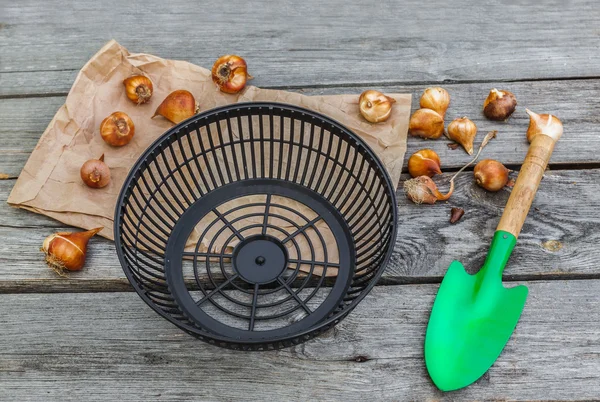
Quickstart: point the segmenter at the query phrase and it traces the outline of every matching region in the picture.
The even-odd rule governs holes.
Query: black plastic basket
[[[320,114],[297,107],[274,103],[245,103],[218,108],[200,114],[170,129],[145,152],[131,170],[119,197],[115,215],[115,240],[118,254],[126,276],[143,300],[161,315],[179,327],[205,341],[228,348],[251,350],[278,349],[305,341],[335,325],[348,314],[376,283],[389,259],[396,236],[397,211],[393,186],[381,162],[361,139],[340,124]]]

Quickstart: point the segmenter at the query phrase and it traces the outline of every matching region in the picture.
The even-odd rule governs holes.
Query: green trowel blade
[[[508,232],[497,231],[483,268],[475,275],[468,274],[460,262],[454,261],[450,266],[438,291],[432,310],[425,340],[425,362],[430,375],[436,386],[443,391],[455,390],[471,384],[483,375],[493,364],[500,354],[515,328],[524,307],[528,292],[524,285],[508,289],[502,285],[501,274],[517,239]]]

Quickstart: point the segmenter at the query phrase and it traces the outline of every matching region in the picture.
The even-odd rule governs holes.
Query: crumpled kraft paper
[[[385,123],[370,124],[360,116],[357,103],[358,95],[309,96],[280,90],[270,90],[249,86],[239,94],[231,95],[216,90],[209,70],[184,61],[169,60],[146,54],[131,54],[113,39],[105,45],[80,71],[67,97],[66,102],[58,111],[43,134],[20,175],[8,199],[9,204],[51,217],[67,224],[86,229],[103,226],[100,236],[113,239],[113,217],[117,197],[129,170],[146,148],[173,124],[160,117],[151,119],[155,109],[170,92],[179,89],[187,89],[196,97],[201,111],[236,102],[271,101],[301,106],[324,114],[340,122],[362,138],[374,151],[383,162],[396,187],[399,180],[405,151],[411,103],[411,94],[387,94],[396,99],[391,116]],[[117,110],[126,112],[135,123],[136,133],[129,145],[118,148],[110,147],[99,136],[99,125],[104,118]],[[103,154],[111,170],[112,182],[104,189],[90,189],[82,183],[79,172],[81,165],[88,159],[97,158]],[[154,83],[154,93],[149,103],[137,106],[126,98],[122,80],[134,74],[146,74]]]

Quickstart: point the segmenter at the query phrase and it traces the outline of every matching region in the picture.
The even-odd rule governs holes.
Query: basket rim
[[[186,331],[196,333],[200,335],[219,342],[236,343],[251,345],[264,344],[264,340],[260,340],[236,342],[232,339],[215,334],[211,332],[199,331],[197,327],[178,320],[166,313],[156,305],[151,300],[133,277],[132,273],[125,268],[129,265],[125,260],[122,248],[120,232],[122,217],[123,202],[127,193],[131,186],[133,178],[147,158],[168,138],[193,122],[225,112],[238,109],[251,109],[255,108],[280,109],[301,113],[317,118],[343,132],[356,142],[355,147],[362,147],[367,154],[375,164],[380,175],[382,175],[389,193],[392,212],[392,220],[391,243],[395,242],[398,230],[398,208],[395,187],[388,172],[380,159],[364,140],[344,125],[322,113],[298,106],[277,102],[238,102],[210,109],[195,115],[171,127],[158,137],[139,157],[128,173],[119,193],[116,204],[113,222],[113,233],[116,250],[121,267],[132,287],[145,303],[161,316],[179,328],[184,327]],[[356,298],[346,307],[341,315],[334,315],[285,339],[277,341],[278,343],[306,336],[319,329],[338,322],[354,309],[372,290],[383,274],[385,267],[376,272],[374,276]],[[390,244],[383,261],[387,265],[394,250],[394,245]]]

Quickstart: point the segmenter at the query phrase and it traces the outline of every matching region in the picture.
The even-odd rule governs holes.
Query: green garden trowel
[[[531,118],[528,136],[531,144],[492,241],[485,263],[476,275],[469,275],[459,261],[452,262],[441,284],[433,306],[425,338],[425,362],[431,378],[437,387],[444,391],[455,390],[470,385],[480,377],[494,364],[515,328],[526,301],[528,289],[523,285],[507,289],[502,285],[502,273],[514,247],[556,142],[562,134],[563,128],[559,120],[551,115],[540,115],[527,111]]]

